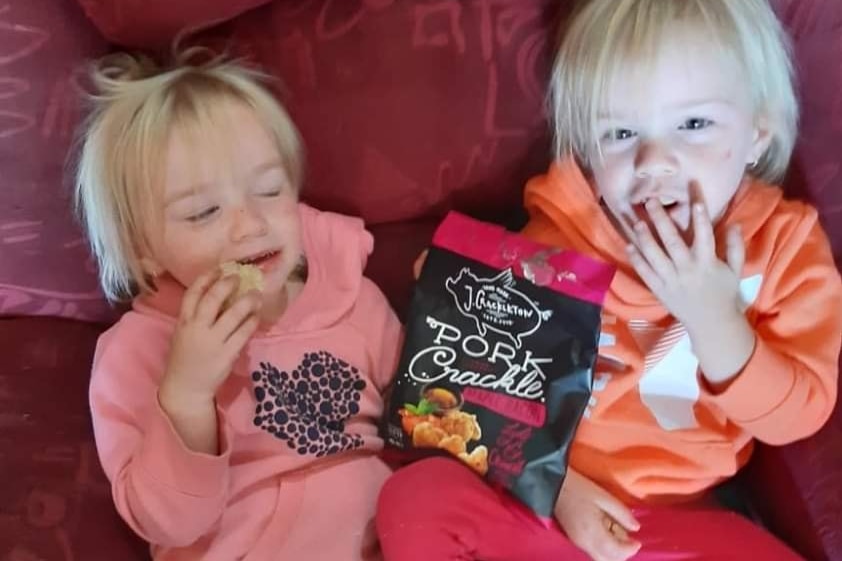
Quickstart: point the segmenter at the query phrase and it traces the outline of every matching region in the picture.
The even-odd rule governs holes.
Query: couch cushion
[[[546,167],[549,142],[542,114],[543,88],[549,64],[549,33],[564,2],[507,3],[487,2],[396,2],[388,0],[358,2],[279,0],[244,14],[200,39],[250,56],[268,70],[284,77],[286,98],[307,143],[309,167],[305,199],[324,209],[362,215],[371,225],[441,215],[451,206],[487,218],[498,218],[518,207],[524,179]],[[24,130],[0,133],[0,237],[5,243],[0,258],[0,315],[55,315],[100,320],[111,317],[100,296],[79,230],[71,220],[66,184],[62,184],[62,164],[78,110],[68,77],[85,57],[102,53],[104,47],[71,3],[46,0],[9,0],[1,17],[19,26],[15,32],[0,26],[0,53],[18,48],[22,39],[33,39],[7,67],[15,77],[8,95],[0,94],[0,108],[27,118]],[[89,1],[83,3],[97,24],[110,36],[136,43],[143,26],[148,26],[151,39],[171,35],[174,21],[196,26],[221,15],[226,2],[155,2],[153,11],[149,3],[133,0]],[[229,2],[233,13],[258,1]],[[196,8],[193,21],[187,21],[184,6]],[[388,270],[385,262],[372,270]]]
[[[0,372],[0,553],[0,559],[12,561],[83,560],[97,561],[147,559],[147,547],[131,533],[116,514],[111,498],[110,487],[100,467],[93,441],[87,395],[90,368],[95,342],[101,328],[93,324],[50,318],[0,319],[0,353],[3,357]]]
[[[371,225],[439,215],[451,207],[494,220],[518,207],[523,180],[544,168],[549,157],[549,141],[542,115],[543,87],[550,61],[552,28],[569,3],[546,0],[530,3],[471,2],[338,2],[331,0],[276,0],[203,34],[201,41],[230,47],[285,79],[285,98],[304,135],[310,157],[305,199],[322,208],[365,216]],[[54,315],[107,321],[115,315],[100,296],[86,247],[69,211],[68,186],[63,176],[66,153],[80,111],[70,79],[85,58],[103,53],[106,48],[70,1],[57,4],[48,0],[10,0],[1,9],[0,44],[0,163],[0,245],[0,315]],[[837,258],[842,259],[842,182],[842,174],[834,148],[842,138],[842,70],[834,63],[842,53],[839,30],[842,5],[832,0],[777,0],[776,6],[794,36],[804,109],[803,127],[788,187],[791,193],[808,198],[820,207],[824,224],[832,234]],[[156,10],[137,0],[83,1],[93,20],[111,37],[133,43],[167,44],[178,25],[195,26],[258,6],[262,1],[156,3]],[[376,250],[372,271],[388,270],[386,260],[382,266]]]
[[[107,318],[110,312],[99,292],[86,246],[72,217],[69,186],[65,178],[66,155],[81,110],[73,80],[81,62],[89,56],[103,54],[106,46],[75,3],[50,0],[12,0],[0,3],[0,315],[28,314],[53,315],[99,320]]]
[[[272,0],[180,0],[176,2],[169,0],[79,0],[87,15],[95,22],[104,36],[109,39],[130,47],[141,48],[166,43],[184,29],[196,30],[229,20],[246,11]]]
[[[842,38],[842,3],[835,0],[777,0],[777,8],[793,39],[796,68],[801,85],[802,123],[794,160],[786,185],[789,194],[810,200],[819,208],[822,222],[831,239],[837,266],[842,267],[842,158],[838,147],[842,138]],[[754,502],[766,522],[778,535],[797,545],[808,558],[842,560],[842,527],[839,522],[842,510],[842,404],[838,402],[834,414],[820,433],[809,439],[784,447],[759,447],[747,475]]]
[[[305,197],[316,206],[364,217],[370,223],[384,223],[442,215],[446,209],[455,208],[486,218],[500,218],[519,206],[522,184],[531,175],[544,169],[549,157],[549,143],[543,111],[544,89],[550,62],[548,43],[559,12],[569,2],[390,2],[276,1],[250,12],[199,40],[229,45],[283,80],[284,98],[304,137],[309,163]]]
[[[807,559],[819,561],[842,561],[842,450],[842,407],[838,403],[835,412],[824,428],[814,437],[783,447],[759,446],[743,478],[747,483],[752,503],[765,523],[775,534],[796,547]]]
[[[842,158],[839,147],[842,142],[842,32],[842,3],[837,0],[776,0],[778,11],[793,39],[795,63],[800,85],[799,90],[802,119],[792,167],[785,183],[787,191],[791,196],[803,198],[813,203],[819,210],[822,222],[830,237],[837,265],[842,269]]]

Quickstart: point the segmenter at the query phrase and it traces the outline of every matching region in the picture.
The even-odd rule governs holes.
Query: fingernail
[[[700,214],[704,212],[704,206],[700,203],[696,203],[694,206],[694,208],[695,212]]]

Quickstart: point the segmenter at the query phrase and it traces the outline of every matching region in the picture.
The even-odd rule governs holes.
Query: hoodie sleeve
[[[403,327],[385,296],[375,284],[368,279],[363,279],[359,301],[354,312],[356,325],[363,333],[367,343],[371,366],[371,378],[382,395],[393,380],[398,365],[399,355],[403,339]]]
[[[777,237],[780,241],[766,276],[765,296],[758,300],[755,328],[757,338],[754,352],[744,369],[721,394],[712,393],[712,398],[729,418],[759,440],[769,444],[780,445],[804,438],[818,431],[832,413],[837,396],[838,360],[842,338],[842,282],[833,261],[829,243],[819,224],[814,210],[802,206],[804,211],[794,225],[781,228]]]
[[[217,410],[221,454],[217,456],[197,453],[187,449],[157,401],[158,381],[164,367],[169,334],[125,317],[99,339],[95,356],[90,391],[90,402],[97,448],[101,463],[112,487],[113,498],[119,514],[136,533],[151,543],[168,547],[187,546],[208,532],[220,517],[226,504],[231,435],[222,410]]]

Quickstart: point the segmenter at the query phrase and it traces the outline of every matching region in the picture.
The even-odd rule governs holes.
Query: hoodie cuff
[[[795,379],[790,366],[768,345],[757,336],[754,352],[740,374],[722,391],[717,393],[709,385],[705,384],[708,393],[712,396],[713,400],[725,413],[730,419],[739,424],[751,423],[767,415],[777,409],[786,400],[793,390]]]
[[[187,495],[198,497],[214,497],[223,492],[226,486],[231,452],[231,432],[222,410],[217,407],[217,421],[219,429],[219,440],[220,454],[216,456],[192,451],[186,447],[166,414],[156,400],[146,425],[145,437],[139,452],[139,461],[144,470],[153,478],[165,485]]]

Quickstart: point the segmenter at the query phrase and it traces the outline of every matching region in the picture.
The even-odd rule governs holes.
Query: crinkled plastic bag
[[[447,454],[459,459],[493,485],[507,490],[541,518],[549,520],[566,472],[568,451],[579,422],[588,407],[601,324],[602,301],[615,271],[612,267],[577,253],[550,248],[495,226],[452,212],[438,228],[414,291],[400,363],[381,429],[387,444],[407,451]]]

